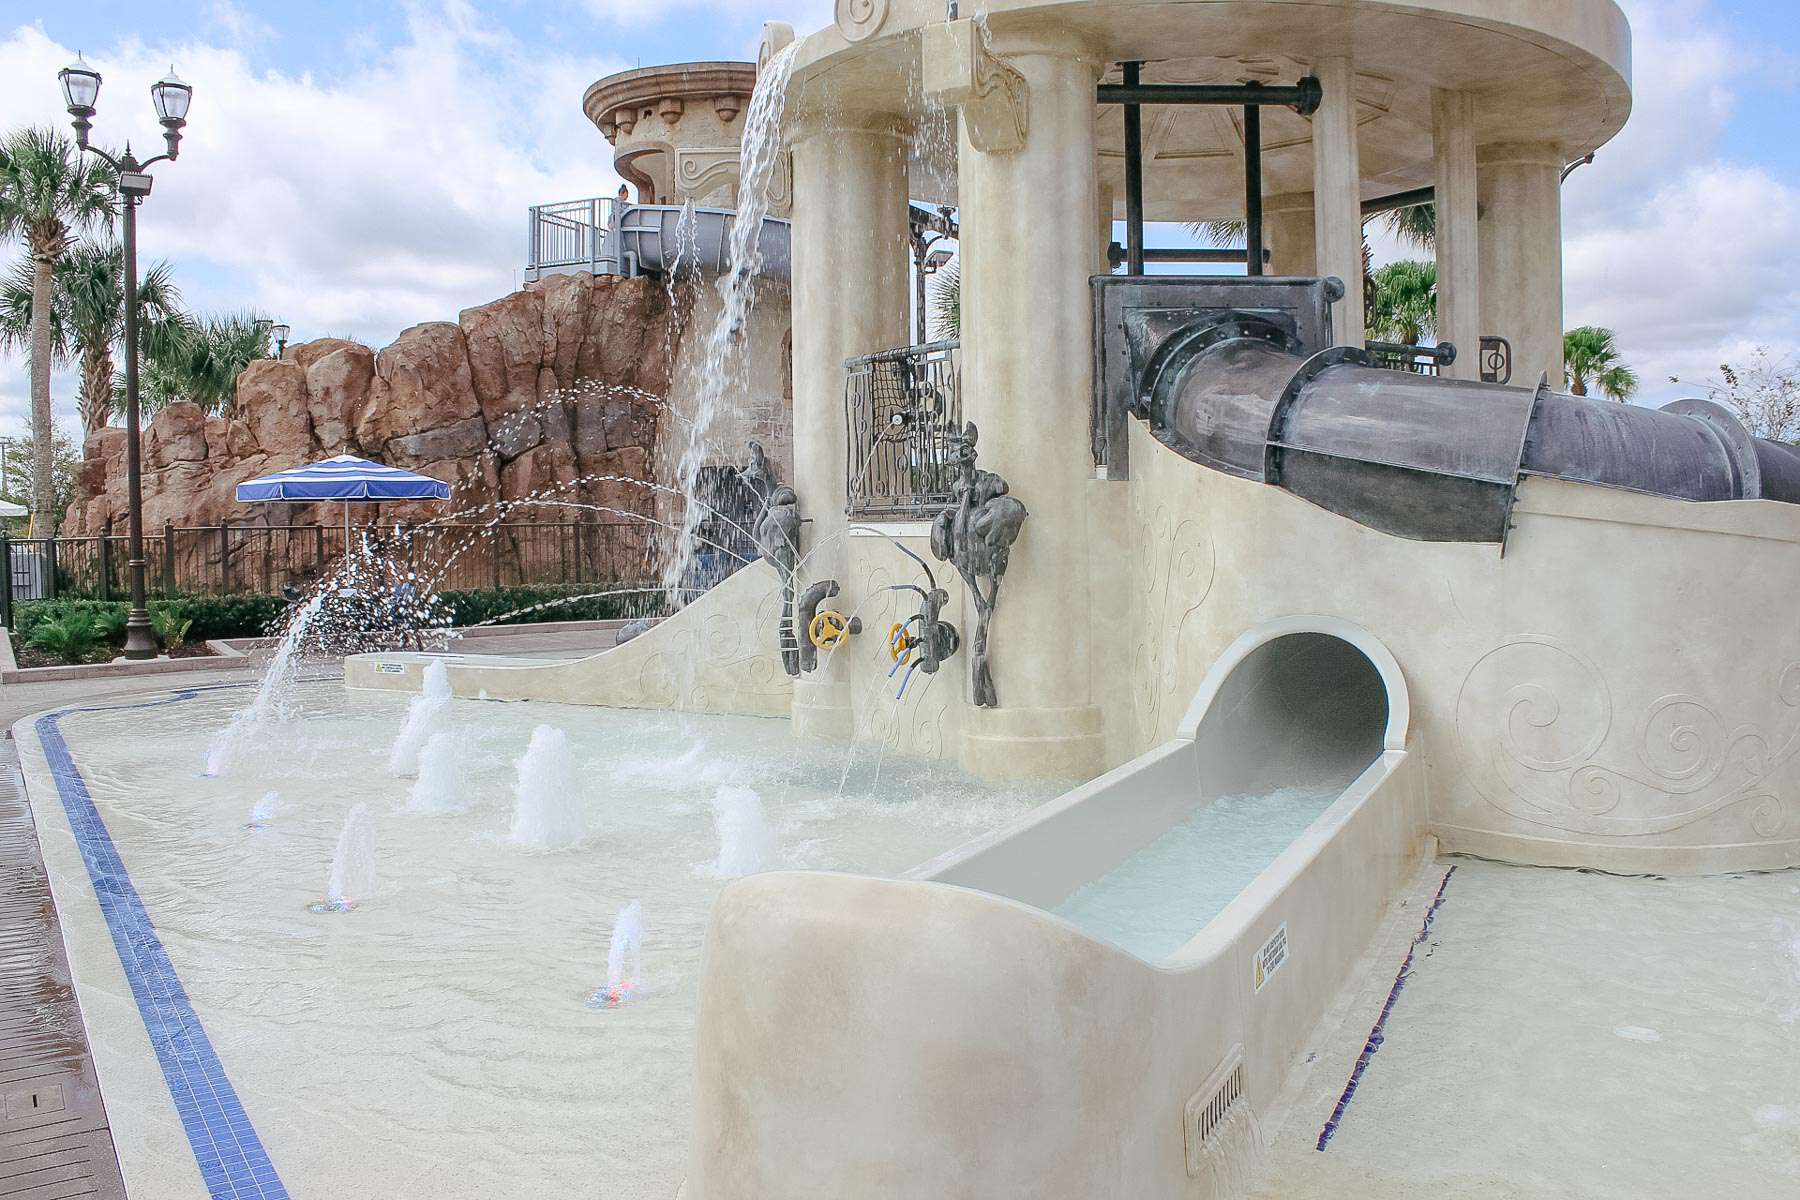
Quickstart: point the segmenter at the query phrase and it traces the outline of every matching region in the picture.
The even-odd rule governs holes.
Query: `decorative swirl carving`
[[[784,22],[772,21],[764,23],[756,57],[756,71],[759,78],[772,60],[784,49],[795,41],[796,35],[792,25]]]
[[[1800,661],[1787,665],[1778,682],[1777,692],[1781,702],[1787,706],[1800,708]]]
[[[1721,719],[1699,699],[1682,695],[1668,695],[1655,702],[1645,716],[1640,735],[1640,758],[1647,770],[1661,779],[1674,783],[1702,776],[1709,780],[1723,767],[1726,736]]]
[[[854,43],[863,41],[875,35],[885,22],[889,7],[888,0],[834,0],[834,20],[837,28],[847,41]]]
[[[1472,667],[1457,699],[1457,730],[1470,778],[1486,800],[1516,819],[1584,835],[1627,837],[1666,833],[1738,806],[1755,837],[1774,838],[1789,826],[1789,805],[1769,784],[1771,773],[1800,753],[1800,722],[1775,741],[1750,726],[1731,730],[1713,707],[1696,696],[1670,693],[1649,705],[1637,727],[1633,763],[1622,766],[1603,755],[1614,726],[1613,699],[1598,666],[1549,638],[1523,636],[1486,653]],[[1800,709],[1800,662],[1783,670],[1774,691],[1782,706]]]

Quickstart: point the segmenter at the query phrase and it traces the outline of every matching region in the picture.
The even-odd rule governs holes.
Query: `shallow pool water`
[[[1314,786],[1281,788],[1267,794],[1224,796],[1206,804],[1105,875],[1080,887],[1053,911],[1088,931],[1152,962],[1169,957],[1189,941],[1343,793],[1342,782]]]
[[[699,952],[708,909],[746,848],[722,859],[715,805],[721,789],[753,789],[768,828],[751,849],[772,866],[897,873],[1021,813],[1053,788],[994,790],[950,771],[789,738],[785,722],[545,705],[451,701],[445,717],[459,764],[458,812],[409,811],[413,780],[391,774],[388,755],[406,712],[407,696],[353,693],[329,683],[299,686],[290,718],[267,724],[222,777],[201,777],[210,741],[249,696],[235,688],[163,705],[68,715],[61,728],[152,921],[274,1165],[293,1194],[330,1197],[673,1196],[684,1170]],[[570,850],[538,851],[511,842],[516,764],[540,723],[566,731],[586,836]],[[180,1196],[200,1184],[185,1143],[130,1137],[142,1125],[125,1115],[120,1150],[135,1195]],[[346,913],[318,912],[348,812],[366,803],[373,829],[374,889]],[[642,971],[627,1002],[611,1009],[588,1003],[605,981],[614,915],[633,900],[642,904]],[[131,1010],[86,1001],[110,1108],[129,1103],[130,1089],[161,1083],[151,1062],[131,1082],[105,1073],[136,1042],[107,1027]],[[725,827],[742,827],[749,802],[727,790]]]

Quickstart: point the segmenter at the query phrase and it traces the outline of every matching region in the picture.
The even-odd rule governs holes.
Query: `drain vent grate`
[[[1206,1168],[1206,1151],[1222,1127],[1244,1100],[1245,1077],[1241,1046],[1232,1049],[1208,1079],[1205,1085],[1188,1100],[1184,1112],[1184,1130],[1188,1174],[1197,1178]]]

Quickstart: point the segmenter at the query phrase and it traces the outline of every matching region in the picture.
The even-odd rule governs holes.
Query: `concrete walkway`
[[[8,739],[0,743],[0,1198],[124,1200],[125,1190],[77,999],[31,811],[24,794],[15,745]]]

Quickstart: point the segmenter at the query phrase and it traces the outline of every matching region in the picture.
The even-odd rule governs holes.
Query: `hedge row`
[[[454,626],[469,626],[503,618],[507,624],[581,620],[628,619],[662,612],[660,595],[647,584],[529,586],[439,593]],[[172,609],[191,622],[187,641],[263,636],[281,627],[290,605],[280,596],[256,595],[193,596],[151,601],[152,610]],[[78,614],[89,618],[111,644],[122,644],[128,604],[123,601],[61,599],[18,602],[15,617],[15,640],[26,643],[41,622]]]

